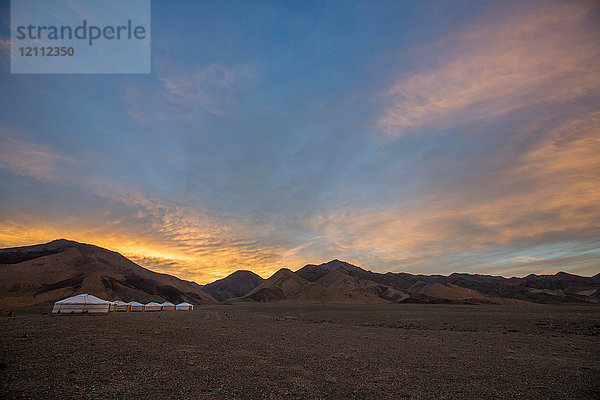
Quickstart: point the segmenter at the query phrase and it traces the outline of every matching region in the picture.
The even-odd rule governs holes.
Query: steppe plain
[[[488,305],[357,304],[303,304],[282,302],[268,304],[248,303],[198,306],[192,312],[112,313],[105,315],[50,315],[50,305],[18,310],[15,317],[2,317],[0,321],[0,397],[10,399],[195,399],[202,398],[225,399],[344,399],[348,398],[399,399],[600,399],[600,305],[533,305],[528,307]]]

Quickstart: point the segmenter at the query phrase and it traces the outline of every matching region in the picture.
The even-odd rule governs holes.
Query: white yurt
[[[163,312],[164,311],[171,311],[175,310],[175,305],[172,303],[169,302],[165,302],[161,304]]]
[[[145,305],[145,311],[161,311],[162,309],[162,305],[156,302],[150,302]]]
[[[111,306],[111,302],[104,300],[92,295],[86,294],[81,294],[55,302],[52,312],[54,314],[63,314],[86,313],[105,313],[109,312]]]
[[[176,305],[175,310],[179,310],[181,311],[186,310],[184,311],[189,311],[193,310],[193,305],[189,303],[185,302],[183,302]]]
[[[145,310],[145,305],[135,301],[132,301],[127,304],[130,306],[130,311],[133,312],[141,312]]]
[[[131,308],[129,304],[125,302],[121,301],[115,301],[115,307],[116,305],[115,311],[120,312],[127,312],[131,311]]]

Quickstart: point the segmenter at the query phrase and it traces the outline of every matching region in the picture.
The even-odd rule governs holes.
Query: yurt
[[[145,311],[161,311],[162,309],[162,305],[156,302],[150,302],[145,305]]]
[[[81,294],[55,302],[52,312],[54,314],[64,314],[87,313],[106,313],[110,311],[111,302],[104,300],[92,295],[86,294]]]
[[[179,304],[177,304],[175,308],[175,310],[184,311],[182,310],[188,311],[192,311],[193,309],[193,305],[189,303],[185,302]]]
[[[175,310],[175,306],[173,303],[167,302],[165,302],[161,304],[163,312],[164,311],[173,311]]]
[[[130,306],[130,311],[133,312],[140,312],[144,311],[145,307],[145,305],[135,301],[132,301],[127,304]]]
[[[120,312],[127,312],[131,311],[131,308],[129,304],[125,302],[121,301],[115,301],[116,308],[115,311]]]

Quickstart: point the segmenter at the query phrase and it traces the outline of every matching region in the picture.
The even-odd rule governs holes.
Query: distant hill
[[[44,244],[0,250],[0,307],[6,308],[53,302],[80,293],[87,293],[109,300],[136,301],[142,302],[157,301],[170,301],[175,303],[185,301],[196,304],[217,302],[211,296],[192,284],[170,275],[153,272],[138,265],[118,253],[92,245],[61,239]]]
[[[227,300],[231,298],[244,296],[245,295],[258,286],[265,280],[251,271],[243,270],[239,270],[226,277],[206,285],[202,287],[203,290],[219,301]]]
[[[319,265],[309,264],[295,272],[286,269],[282,269],[239,300],[267,302],[285,300],[323,301],[344,302],[374,302],[379,301],[417,303],[480,304],[506,304],[547,303],[554,304],[575,302],[600,303],[600,274],[593,277],[583,277],[562,272],[552,275],[530,275],[524,278],[507,278],[487,275],[453,274],[448,276],[436,275],[415,275],[404,273],[375,273],[339,260],[333,260]]]
[[[365,303],[380,302],[384,300],[365,287],[361,287],[355,279],[345,273],[343,267],[323,274],[316,282],[312,282],[286,268],[280,270],[241,299],[233,299],[237,301],[242,300],[264,302],[269,302],[283,300],[310,301],[337,302],[350,302]]]

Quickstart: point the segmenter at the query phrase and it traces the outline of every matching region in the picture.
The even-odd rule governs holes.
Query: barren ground
[[[404,305],[304,305],[279,303],[202,306],[191,312],[131,313],[71,316],[43,315],[50,307],[18,311],[15,318],[0,318],[0,397],[41,399],[92,398],[120,399],[215,398],[375,398],[379,399],[426,398],[514,398],[592,399],[600,396],[600,306],[536,306],[524,308],[504,306]]]

